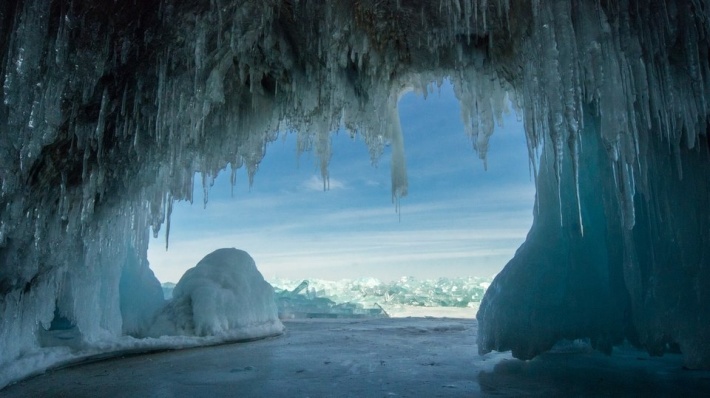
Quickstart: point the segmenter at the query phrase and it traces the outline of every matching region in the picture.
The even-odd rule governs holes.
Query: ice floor
[[[392,318],[366,320],[330,319],[286,321],[286,335],[265,340],[112,359],[56,370],[11,386],[0,392],[1,397],[286,397],[351,397],[536,396],[543,397],[710,396],[710,371],[683,371],[680,356],[653,358],[632,349],[617,349],[611,358],[574,345],[526,362],[513,359],[507,354],[476,355],[476,320],[433,318]]]

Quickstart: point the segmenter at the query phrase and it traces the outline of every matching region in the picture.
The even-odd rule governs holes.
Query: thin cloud
[[[332,190],[337,190],[345,188],[345,184],[340,180],[330,177],[325,185],[322,178],[316,175],[312,175],[309,179],[306,180],[300,185],[307,190],[315,191]]]
[[[471,274],[477,274],[475,264],[483,264],[489,269],[502,267],[512,256],[524,239],[527,229],[474,224],[470,225],[451,225],[445,228],[426,228],[395,230],[364,229],[358,230],[329,230],[321,228],[317,231],[294,233],[287,231],[272,230],[267,226],[237,230],[219,235],[184,238],[178,235],[167,252],[160,248],[150,248],[151,267],[162,281],[177,281],[184,271],[193,266],[205,255],[214,250],[224,247],[236,247],[248,251],[255,259],[259,267],[265,275],[282,275],[310,273],[317,268],[329,268],[334,275],[339,268],[345,275],[359,272],[352,268],[351,264],[362,264],[372,267],[378,266],[401,270],[401,276],[408,275],[407,271],[414,265],[426,270],[426,265],[443,269],[455,259],[455,263],[471,265]]]

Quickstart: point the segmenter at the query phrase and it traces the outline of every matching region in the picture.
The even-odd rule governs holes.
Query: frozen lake
[[[651,358],[646,354],[629,348],[617,348],[611,357],[591,351],[580,345],[572,345],[529,361],[514,360],[507,354],[477,355],[475,320],[447,318],[392,318],[387,319],[326,319],[292,320],[284,322],[288,331],[282,336],[257,341],[117,358],[55,370],[8,387],[0,393],[2,397],[57,396],[86,397],[186,397],[209,396],[270,397],[362,397],[535,396],[544,397],[589,396],[710,396],[710,371],[684,371],[680,355]]]

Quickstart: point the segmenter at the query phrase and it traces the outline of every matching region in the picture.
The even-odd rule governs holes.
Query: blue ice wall
[[[513,258],[496,277],[484,296],[477,317],[479,321],[479,350],[483,353],[493,350],[511,350],[516,357],[528,359],[550,348],[560,339],[589,338],[593,346],[609,352],[613,344],[620,342],[624,335],[624,314],[628,307],[628,301],[623,289],[622,274],[623,243],[619,212],[614,190],[603,186],[613,181],[612,170],[599,136],[597,124],[588,118],[583,136],[579,175],[579,190],[582,207],[582,226],[579,215],[569,147],[565,146],[566,155],[562,164],[561,174],[562,182],[558,183],[551,145],[545,146],[541,159],[533,224],[526,239]]]
[[[656,354],[680,348],[689,367],[707,367],[710,363],[710,259],[709,255],[710,203],[708,142],[704,136],[693,150],[683,146],[675,153],[664,139],[652,136],[645,140],[642,148],[648,184],[635,194],[636,223],[631,231],[623,226],[615,170],[601,142],[597,117],[587,117],[582,139],[579,174],[579,188],[583,229],[580,225],[570,156],[565,156],[559,185],[550,144],[544,148],[539,174],[534,222],[526,240],[487,291],[477,316],[480,328],[478,338],[480,352],[511,350],[516,357],[528,359],[550,348],[560,339],[588,339],[595,348],[607,352],[625,339]]]

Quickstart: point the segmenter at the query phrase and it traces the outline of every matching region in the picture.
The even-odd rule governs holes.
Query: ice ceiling
[[[172,202],[190,198],[194,171],[202,172],[205,187],[225,165],[255,173],[267,143],[283,130],[297,131],[300,150],[314,150],[321,158],[323,176],[327,179],[331,132],[340,126],[365,138],[374,159],[388,142],[393,146],[392,198],[406,194],[407,184],[401,131],[396,109],[399,93],[409,88],[426,92],[431,83],[449,78],[462,105],[462,116],[475,148],[484,160],[494,122],[510,101],[525,114],[525,128],[538,191],[534,224],[526,241],[486,293],[479,315],[479,350],[512,350],[517,357],[530,358],[563,338],[586,338],[603,351],[626,339],[655,353],[680,349],[690,367],[710,367],[710,175],[707,134],[710,105],[710,3],[706,0],[625,1],[391,0],[97,1],[5,0],[0,3],[0,177],[0,366],[41,347],[36,334],[58,314],[75,323],[86,343],[122,335],[135,310],[120,299],[127,289],[140,291],[141,284],[120,283],[129,268],[136,281],[147,279],[148,228],[168,227]]]

